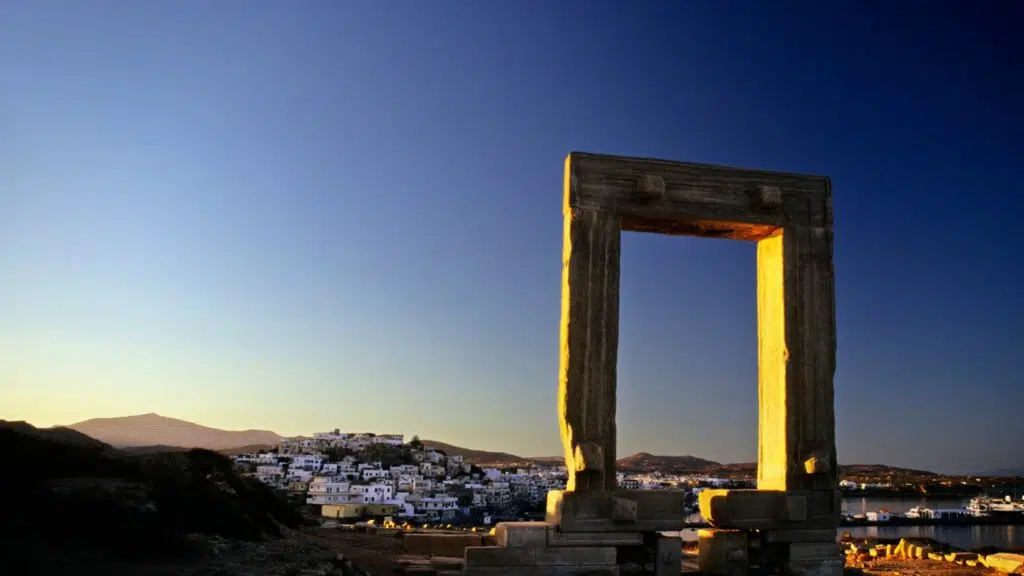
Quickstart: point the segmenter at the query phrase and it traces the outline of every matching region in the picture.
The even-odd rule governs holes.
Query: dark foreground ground
[[[296,529],[281,527],[281,537],[261,541],[249,541],[205,535],[189,535],[191,549],[186,556],[156,560],[128,562],[69,555],[65,546],[62,553],[47,555],[45,550],[22,549],[12,557],[33,558],[31,565],[5,562],[0,574],[29,574],[95,576],[105,575],[148,576],[401,576],[409,566],[431,566],[442,576],[460,568],[457,564],[438,566],[437,561],[450,562],[454,560],[411,556],[405,552],[401,535],[385,536],[317,527],[303,526]],[[1002,573],[980,566],[972,567],[934,561],[897,558],[847,558],[847,576],[996,576]],[[696,551],[692,545],[684,549],[683,573],[696,573]]]
[[[128,576],[363,576],[390,576],[401,570],[397,560],[402,554],[402,540],[395,538],[387,539],[314,527],[301,527],[294,529],[282,527],[283,537],[259,541],[250,541],[195,534],[188,537],[189,551],[175,550],[176,555],[159,560],[124,561],[90,557],[87,552],[76,554],[65,545],[56,545],[52,554],[36,545],[17,549],[17,542],[8,540],[5,544],[18,550],[14,555],[8,555],[0,572],[23,575]]]

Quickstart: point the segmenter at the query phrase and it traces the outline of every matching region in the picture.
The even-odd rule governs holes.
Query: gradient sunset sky
[[[0,4],[0,418],[44,425],[151,412],[224,428],[267,428],[287,435],[334,429],[407,433],[469,447],[535,455],[561,454],[556,419],[563,159],[576,150],[829,175],[833,180],[839,353],[835,383],[840,461],[884,463],[963,472],[1024,465],[1024,278],[1019,229],[1024,202],[1024,2],[473,1],[9,0]],[[691,454],[719,461],[755,461],[757,425],[755,258],[754,244],[626,233],[623,239],[618,452]]]

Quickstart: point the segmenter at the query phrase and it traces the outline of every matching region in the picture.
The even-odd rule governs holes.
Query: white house
[[[382,503],[391,500],[394,492],[393,487],[389,484],[381,484],[355,485],[351,487],[352,493],[360,498],[359,503]]]
[[[256,468],[256,477],[261,481],[267,484],[275,484],[281,480],[283,476],[283,469],[277,465],[258,465]]]
[[[398,490],[403,491],[414,491],[417,478],[423,479],[417,475],[409,474],[400,474],[393,477]]]
[[[289,468],[286,478],[288,482],[308,482],[312,479],[314,472],[310,470]]]
[[[372,443],[377,444],[382,444],[399,447],[404,444],[404,435],[398,434],[380,434],[372,437]]]
[[[437,451],[433,449],[428,449],[424,455],[424,459],[429,462],[433,464],[439,464],[445,461],[446,457],[444,453]]]
[[[457,497],[444,495],[430,497],[426,496],[420,497],[410,497],[407,501],[413,505],[416,515],[421,515],[431,519],[442,520],[448,520],[453,518],[458,508],[458,501]]]
[[[434,479],[415,476],[413,482],[412,492],[423,492],[435,489],[437,483]]]
[[[447,471],[445,467],[428,462],[423,462],[420,466],[420,472],[423,476],[433,478],[445,478],[447,474]]]
[[[307,493],[307,504],[330,504],[347,503],[352,502],[352,498],[351,483],[330,478],[319,477],[312,480]]]
[[[294,456],[292,459],[291,468],[300,468],[308,470],[318,471],[321,469],[324,460],[322,455],[316,454],[300,454]]]
[[[383,469],[377,468],[366,468],[361,471],[361,476],[364,480],[368,480],[385,479],[390,477],[390,470]]]

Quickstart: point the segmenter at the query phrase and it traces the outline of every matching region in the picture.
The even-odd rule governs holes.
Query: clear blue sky
[[[823,174],[833,177],[839,350],[836,395],[840,459],[967,471],[1022,464],[1024,273],[1016,227],[1024,210],[1024,11],[1020,2],[748,2],[196,1],[14,0],[0,3],[0,417],[50,425],[97,417],[153,412],[226,428],[265,428],[292,435],[332,428],[401,432],[473,447],[535,455],[560,453],[556,417],[563,158],[571,149]],[[737,242],[627,234],[623,241],[620,369],[619,452],[687,453],[723,461],[753,461],[756,444],[755,246]]]

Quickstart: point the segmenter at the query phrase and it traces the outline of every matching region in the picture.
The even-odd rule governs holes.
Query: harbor
[[[1001,497],[980,496],[964,501],[949,499],[924,499],[848,498],[843,500],[841,526],[870,526],[889,525],[900,526],[949,525],[1024,525],[1024,498],[1006,495]]]
[[[945,543],[963,550],[993,547],[1002,550],[1012,550],[1024,547],[1024,514],[1006,508],[1006,496],[999,498],[985,497],[965,499],[941,498],[844,498],[842,525],[838,531],[839,535],[849,534],[855,538],[926,538]],[[1011,496],[1009,501],[1020,506],[1024,501],[1019,496],[1015,499]]]
[[[842,499],[843,511],[836,537],[899,539],[904,538],[932,539],[966,551],[987,547],[1003,550],[1024,549],[1024,512],[1017,511],[1024,505],[1024,499],[1004,498],[981,497],[962,500],[945,498],[881,498],[859,497]],[[696,541],[698,528],[709,527],[696,512],[691,516],[687,528],[674,534],[686,541]]]

